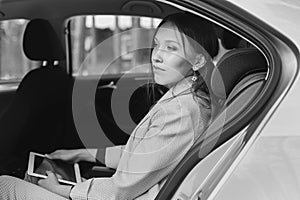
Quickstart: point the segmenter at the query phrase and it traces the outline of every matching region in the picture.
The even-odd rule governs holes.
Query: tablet
[[[65,184],[76,185],[76,182],[77,183],[81,182],[81,178],[80,171],[78,163],[73,164],[67,163],[63,161],[50,159],[45,157],[45,155],[39,154],[34,152],[30,152],[28,166],[28,174],[39,178],[46,178],[47,176],[46,171],[51,171],[57,175],[58,181]]]

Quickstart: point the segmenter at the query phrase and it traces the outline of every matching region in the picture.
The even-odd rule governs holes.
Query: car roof
[[[118,14],[127,15],[125,14],[136,15],[148,16],[157,17],[163,17],[168,14],[179,10],[166,4],[151,0],[136,0],[132,1],[124,0],[2,0],[0,3],[0,9],[2,16],[0,19],[23,18],[25,17],[29,19],[38,18],[52,19],[59,18],[67,18],[70,16],[88,14]]]

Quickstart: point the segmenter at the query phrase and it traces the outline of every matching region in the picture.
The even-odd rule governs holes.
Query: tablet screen
[[[47,176],[46,171],[51,171],[56,174],[60,182],[71,184],[76,184],[77,180],[76,175],[78,178],[79,167],[77,172],[76,168],[74,164],[67,163],[63,161],[57,160],[52,160],[47,158],[43,155],[38,154],[34,153],[30,153],[30,158],[28,172],[31,175],[36,175],[39,177],[45,178]]]

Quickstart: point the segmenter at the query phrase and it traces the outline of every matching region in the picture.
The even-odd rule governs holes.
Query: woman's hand
[[[49,171],[46,171],[47,175],[47,177],[46,179],[42,179],[38,181],[38,185],[52,192],[62,196],[68,198],[71,191],[72,186],[62,185],[60,185],[56,176],[53,172]]]
[[[89,149],[91,150],[83,149],[76,149],[72,150],[57,150],[50,154],[47,154],[46,157],[50,159],[56,159],[71,163],[74,163],[82,161],[95,162],[95,157],[97,152],[97,150],[95,149]],[[95,155],[93,155],[89,152],[91,152]]]
[[[75,163],[81,161],[81,156],[80,158],[81,150],[82,149],[76,149],[74,150],[57,150],[50,154],[46,154],[46,157],[50,159],[55,159],[60,160],[71,163]]]
[[[30,176],[26,170],[24,178],[23,180],[24,180],[31,183],[36,184],[37,184],[40,179],[41,178],[33,177],[35,176]]]

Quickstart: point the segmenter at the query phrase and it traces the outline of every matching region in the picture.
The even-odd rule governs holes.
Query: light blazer
[[[124,147],[107,148],[106,152],[105,161],[106,165],[117,169],[116,173],[110,178],[93,178],[78,184],[73,188],[70,195],[73,200],[108,200],[154,199],[165,181],[166,176],[172,171],[200,134],[209,122],[211,111],[198,104],[194,99],[192,94],[188,91],[192,83],[190,79],[186,78],[181,81],[167,92],[157,103],[141,121],[133,131],[127,143]]]

